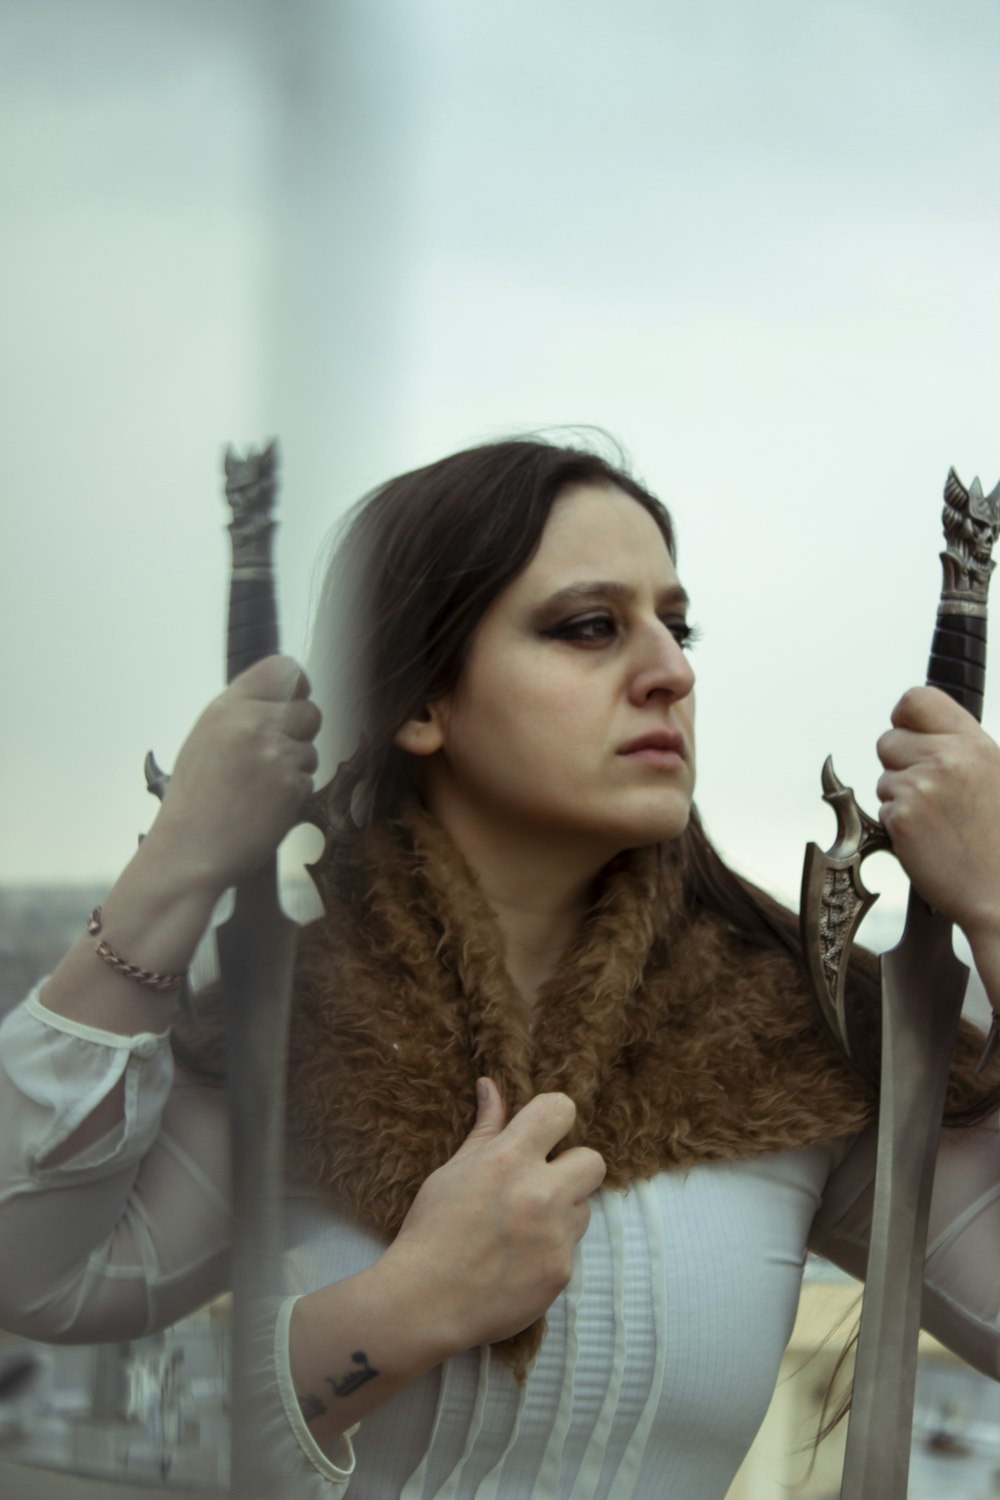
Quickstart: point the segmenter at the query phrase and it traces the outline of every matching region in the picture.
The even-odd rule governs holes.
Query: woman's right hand
[[[436,1338],[443,1342],[442,1357],[513,1336],[541,1316],[571,1279],[574,1248],[589,1224],[589,1197],[602,1184],[607,1169],[600,1154],[586,1147],[572,1147],[549,1161],[550,1155],[571,1130],[577,1111],[572,1099],[561,1093],[538,1094],[510,1122],[494,1081],[481,1079],[476,1126],[453,1157],[424,1181],[396,1238],[378,1264],[382,1272],[406,1277],[414,1291],[415,1319],[420,1322],[430,1308]]]
[[[299,1297],[292,1310],[289,1334],[291,1380],[314,1439],[324,1446],[433,1367],[466,1350],[513,1336],[543,1315],[571,1278],[574,1248],[590,1222],[588,1198],[605,1180],[604,1160],[594,1150],[574,1146],[549,1161],[549,1156],[571,1129],[577,1112],[571,1099],[560,1093],[538,1094],[509,1122],[496,1084],[480,1079],[477,1123],[456,1153],[423,1183],[395,1240],[367,1269]],[[359,1363],[368,1366],[368,1377],[344,1390],[342,1377],[356,1372]]]
[[[169,859],[191,885],[218,894],[261,866],[297,821],[302,805],[311,792],[318,757],[312,742],[321,724],[320,711],[309,697],[309,682],[297,663],[287,656],[268,656],[239,676],[203,712],[180,750],[159,813],[147,837],[147,853]]]

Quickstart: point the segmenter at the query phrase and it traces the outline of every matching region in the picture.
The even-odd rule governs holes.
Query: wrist
[[[133,858],[130,868],[142,873],[145,880],[154,885],[161,900],[190,902],[205,906],[210,913],[225,891],[234,883],[217,865],[212,841],[202,832],[191,830],[162,806]]]
[[[222,891],[211,881],[198,882],[190,866],[176,857],[173,849],[150,831],[102,904],[102,935],[113,950],[144,969],[172,972],[186,971],[197,946],[209,924]],[[90,937],[92,947],[98,939]]]
[[[394,1362],[407,1379],[415,1378],[469,1348],[471,1342],[462,1338],[453,1313],[453,1300],[446,1285],[439,1285],[435,1275],[425,1275],[418,1259],[414,1258],[406,1247],[394,1242],[368,1270],[368,1290],[386,1328],[391,1330],[394,1342]]]

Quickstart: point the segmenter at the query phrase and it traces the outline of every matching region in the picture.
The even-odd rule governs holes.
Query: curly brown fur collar
[[[441,826],[415,807],[396,823],[370,831],[346,879],[319,876],[327,917],[306,929],[300,942],[290,1043],[289,1122],[295,1168],[390,1237],[397,1232],[420,1185],[462,1142],[475,1120],[475,1079],[484,1073],[496,1080],[512,1115],[539,1091],[562,1089],[576,1101],[578,1116],[573,1138],[604,1155],[611,1187],[700,1161],[747,1158],[854,1132],[871,1120],[872,1101],[848,1072],[816,1019],[791,958],[752,946],[719,917],[685,909],[676,864],[668,847],[639,849],[609,865],[583,931],[543,988],[530,1017],[504,966],[501,934],[474,874]],[[522,1365],[541,1335],[519,1338],[512,1362]]]

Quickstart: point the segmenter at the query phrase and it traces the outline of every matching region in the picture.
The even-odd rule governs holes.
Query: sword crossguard
[[[147,791],[153,795],[162,802],[171,777],[158,764],[153,751],[149,751],[145,758],[143,767]]]
[[[825,853],[813,842],[807,847],[802,884],[801,911],[804,958],[810,982],[828,1026],[845,1054],[850,1056],[851,1048],[845,1008],[845,993],[849,957],[860,922],[879,896],[867,889],[861,877],[861,865],[874,852],[891,849],[891,840],[880,822],[868,815],[856,800],[853,789],[841,782],[833,767],[832,757],[826,758],[822,771],[823,798],[831,805],[837,819],[837,837]]]
[[[314,792],[305,800],[300,816],[300,821],[316,828],[324,836],[324,849],[317,863],[323,863],[331,851],[334,835],[334,825],[327,809],[327,799],[333,784],[333,778],[324,787]]]

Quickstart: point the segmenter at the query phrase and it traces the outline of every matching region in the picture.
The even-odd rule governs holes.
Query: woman
[[[863,1265],[871,1169],[872,1086],[843,1066],[805,999],[791,921],[723,867],[692,812],[695,758],[690,626],[666,511],[626,473],[593,454],[527,441],[486,445],[392,482],[362,504],[327,590],[355,626],[350,647],[325,623],[354,674],[358,738],[329,798],[329,848],[317,876],[327,915],[300,942],[291,1036],[287,1237],[290,1286],[261,1342],[261,1423],[288,1496],[722,1497],[764,1413],[792,1324],[807,1241],[857,1272]],[[167,1038],[185,968],[221,892],[259,864],[297,819],[311,788],[319,715],[293,662],[275,658],[253,667],[205,711],[183,748],[157,822],[104,904],[100,924],[3,1028],[4,1243],[40,1245],[30,1264],[5,1255],[1,1323],[39,1338],[122,1338],[174,1319],[225,1286],[228,1231],[223,1092],[196,1081],[202,1033],[186,1036],[173,1083]],[[880,742],[882,816],[908,871],[928,900],[963,926],[990,994],[1000,1003],[998,935],[1000,753],[969,716],[931,689],[906,694]],[[1000,1150],[994,1121],[945,1137],[924,1306],[928,1325],[980,1367],[994,1366]],[[950,1108],[967,1121],[991,1108],[966,1035],[954,1073]],[[113,964],[117,954],[175,984],[159,991]],[[854,1002],[863,1011],[871,985],[859,969]]]

